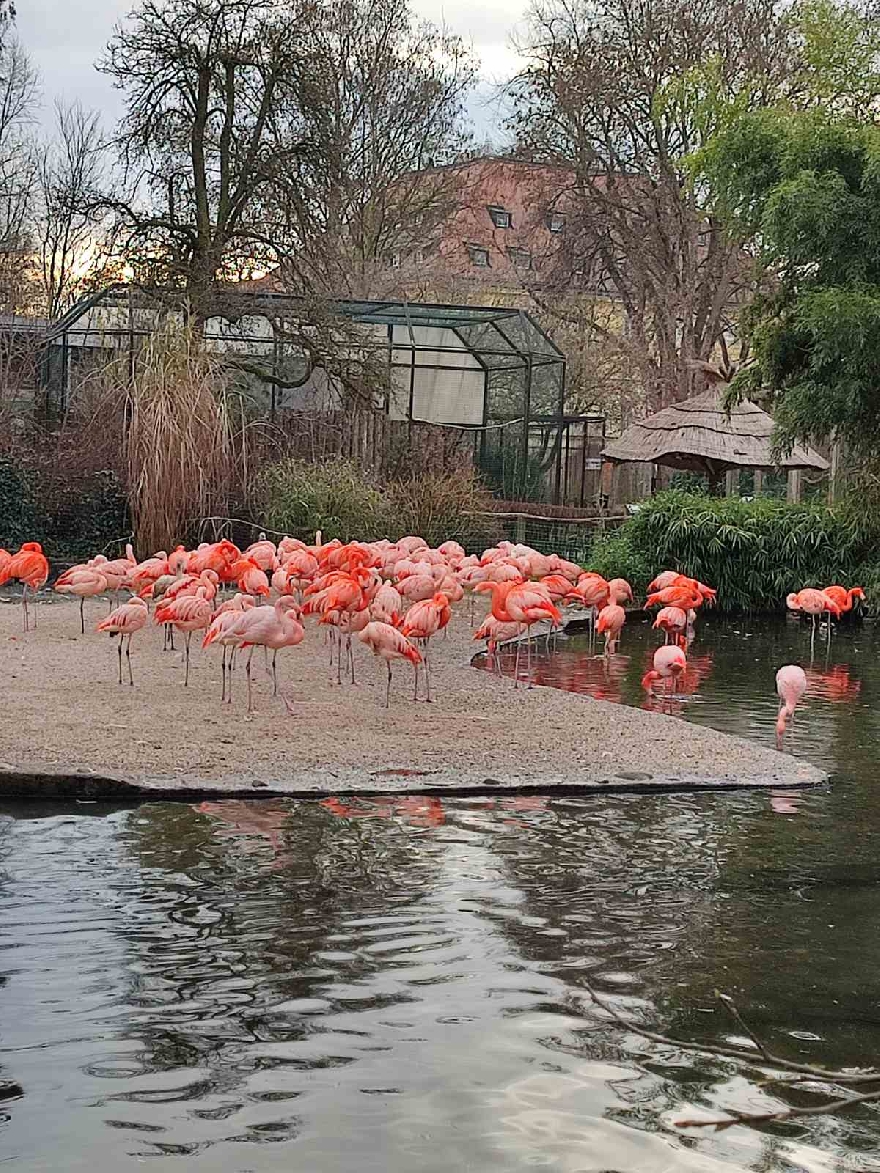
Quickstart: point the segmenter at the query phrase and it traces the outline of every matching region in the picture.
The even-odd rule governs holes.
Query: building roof
[[[812,449],[797,444],[789,455],[775,460],[772,451],[773,418],[754,403],[745,399],[727,411],[724,406],[722,388],[713,388],[681,403],[671,405],[645,420],[632,425],[616,440],[607,445],[602,454],[605,459],[615,462],[648,462],[715,475],[731,467],[828,470],[829,463]]]

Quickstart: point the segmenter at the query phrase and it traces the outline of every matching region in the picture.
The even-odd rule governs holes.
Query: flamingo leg
[[[227,672],[228,677],[227,682],[227,703],[231,705],[232,701],[232,688],[233,676],[237,647],[233,646],[230,654]]]
[[[527,651],[527,662],[528,684],[530,690],[533,686],[532,648],[531,627],[528,627],[526,635]]]
[[[122,675],[122,636],[120,636],[117,650],[118,656],[118,683],[120,686],[123,682]]]
[[[391,663],[390,660],[386,662],[387,670],[386,701],[385,705],[386,709],[390,707],[390,694],[392,678],[392,672]]]
[[[429,641],[426,639],[424,647],[424,657],[426,680],[426,699],[427,703],[432,703],[431,690],[431,678],[430,671],[429,648]]]
[[[276,663],[277,659],[277,649],[273,652],[272,665],[273,687],[273,696],[278,694],[277,679],[277,667]]]
[[[225,644],[222,648],[221,659],[221,677],[222,681],[221,690],[221,703],[225,702],[226,692],[226,662],[227,652]]]
[[[519,677],[519,666],[522,642],[522,640],[518,638],[516,646],[515,662],[514,667],[514,676],[515,682],[514,687],[518,689]]]
[[[252,683],[251,674],[251,662],[253,654],[253,645],[249,652],[248,658],[246,662],[246,673],[248,692],[248,714],[253,713]]]
[[[184,687],[188,687],[188,683],[190,660],[190,648],[191,632],[187,631],[185,634],[185,676]]]
[[[355,668],[352,645],[351,634],[348,634],[346,638],[347,657],[350,671],[350,681],[353,686],[355,683]]]
[[[169,625],[168,626],[169,646],[169,650],[173,652],[175,649],[173,636],[174,632],[173,626]]]
[[[127,663],[130,687],[133,687],[134,684],[132,671],[130,649],[131,643],[131,635],[128,635],[126,645],[126,651],[125,651]]]
[[[26,633],[29,629],[29,618],[27,598],[27,584],[24,584],[22,597],[24,630]]]
[[[81,634],[85,635],[84,614],[84,597],[81,597],[80,602],[81,628]]]

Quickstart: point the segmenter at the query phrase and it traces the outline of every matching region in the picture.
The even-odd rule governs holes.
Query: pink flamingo
[[[136,596],[112,612],[95,626],[98,632],[108,632],[112,636],[120,635],[118,650],[119,669],[118,684],[123,684],[122,669],[122,661],[123,641],[127,642],[125,652],[128,666],[129,682],[133,687],[133,679],[130,654],[131,640],[134,633],[144,628],[148,620],[148,609],[145,601]]]
[[[248,714],[254,711],[252,690],[251,665],[254,646],[260,646],[273,650],[272,666],[273,684],[273,695],[277,695],[277,654],[280,649],[295,646],[302,642],[305,634],[303,626],[296,617],[299,611],[296,599],[291,596],[282,596],[271,606],[259,606],[241,612],[235,624],[226,628],[226,636],[234,635],[239,639],[241,648],[250,648],[246,664],[246,675],[248,687]],[[218,636],[211,637],[210,629],[203,642],[203,646],[209,646]]]
[[[59,577],[54,586],[54,590],[60,593],[72,594],[80,599],[81,633],[85,635],[84,614],[84,603],[86,598],[93,598],[105,592],[108,586],[107,579],[99,568],[73,568]]]
[[[199,585],[194,595],[182,595],[157,609],[154,616],[154,623],[159,624],[169,623],[185,634],[185,674],[184,687],[188,686],[188,681],[190,662],[190,644],[193,631],[204,630],[210,625],[213,609],[206,586]]]
[[[680,607],[669,606],[661,609],[658,613],[652,628],[663,630],[665,634],[665,643],[669,643],[672,635],[673,642],[682,643],[685,639],[688,622],[688,613]]]
[[[242,612],[255,608],[253,596],[238,594],[232,599],[223,604],[213,612],[211,622],[203,642],[203,648],[214,642],[219,642],[222,648],[221,663],[221,704],[225,701],[232,704],[232,675],[234,668],[235,651],[241,645],[241,638],[234,629]],[[229,680],[227,689],[227,648],[232,648],[228,664]]]
[[[391,625],[377,621],[371,621],[358,635],[358,639],[371,649],[374,655],[386,661],[387,670],[386,708],[390,707],[390,693],[392,678],[392,661],[396,659],[406,659],[417,669],[422,660],[420,653],[401,632]]]
[[[617,650],[620,634],[626,619],[626,613],[622,606],[610,602],[599,613],[596,625],[596,630],[598,634],[605,633],[605,656],[609,655]]]
[[[821,617],[826,611],[831,615],[839,619],[841,614],[841,609],[837,602],[823,591],[812,588],[805,588],[798,592],[792,592],[786,598],[786,605],[789,610],[799,611],[812,617],[811,650],[814,645],[817,627]],[[830,642],[831,625],[829,617],[828,628],[828,639]]]
[[[402,597],[399,591],[389,583],[385,582],[376,593],[369,607],[370,619],[395,625],[396,620],[403,614],[404,609]]]
[[[25,632],[29,631],[28,590],[36,594],[44,586],[49,574],[49,564],[42,551],[41,545],[36,542],[26,542],[20,548],[5,564],[0,572],[0,585],[17,578],[23,585],[22,601]],[[36,609],[34,615],[34,628],[36,628]]]
[[[803,669],[796,665],[785,665],[779,669],[776,675],[776,690],[780,700],[780,707],[776,725],[777,745],[781,750],[788,720],[793,718],[795,708],[802,699],[807,689],[807,678]]]
[[[497,674],[500,675],[500,661],[496,653],[498,644],[508,642],[519,638],[527,629],[526,624],[515,622],[501,622],[490,613],[479,628],[474,632],[473,640],[485,640],[487,644],[487,651],[493,662]]]
[[[407,613],[402,628],[404,637],[423,641],[423,656],[426,680],[426,701],[431,702],[430,664],[428,651],[430,638],[447,625],[451,616],[451,610],[447,596],[441,592],[437,592],[432,599],[415,603]],[[416,667],[416,679],[414,700],[417,700],[418,680],[418,667]]]
[[[653,667],[642,679],[642,686],[646,691],[651,692],[656,681],[663,679],[667,681],[667,691],[670,686],[675,690],[679,679],[685,672],[688,663],[684,652],[678,645],[669,645],[658,648],[655,652],[653,658]]]
[[[525,583],[514,581],[495,583],[487,581],[476,585],[475,591],[482,593],[492,591],[491,615],[503,622],[518,622],[526,624],[526,637],[529,687],[532,687],[531,639],[530,633],[532,625],[544,619],[549,619],[555,625],[561,624],[562,617],[560,611],[551,600],[547,587],[539,583]],[[515,673],[515,687],[518,687],[518,668],[520,647],[518,643]]]

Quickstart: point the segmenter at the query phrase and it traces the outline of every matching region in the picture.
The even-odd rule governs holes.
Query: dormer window
[[[547,227],[551,233],[560,233],[564,230],[565,222],[565,218],[563,214],[558,212],[550,212],[547,217]]]
[[[489,267],[490,262],[488,248],[470,243],[467,247],[469,256],[472,264],[476,267]]]
[[[501,206],[489,206],[487,210],[494,226],[501,229],[508,229],[512,227],[512,214]]]
[[[519,247],[508,247],[507,252],[508,256],[512,264],[518,269],[532,270],[533,266],[533,260],[531,252],[527,249]]]

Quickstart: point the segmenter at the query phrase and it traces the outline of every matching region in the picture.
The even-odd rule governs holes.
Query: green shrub
[[[493,499],[470,468],[442,473],[431,473],[391,483],[384,492],[387,534],[392,540],[411,533],[421,536],[434,547],[448,540],[458,540],[468,551],[479,551],[497,542],[503,535],[503,530],[498,520],[491,516]]]
[[[257,486],[257,496],[267,528],[310,542],[320,530],[326,539],[336,537],[345,542],[356,540],[374,540],[384,536],[385,509],[382,494],[374,483],[352,462],[337,460],[318,465],[293,459],[272,464],[262,473]]]
[[[808,586],[855,583],[858,568],[869,561],[877,537],[868,520],[846,508],[834,509],[815,503],[794,504],[763,498],[748,502],[735,498],[719,498],[669,491],[643,503],[637,514],[625,523],[616,539],[650,567],[652,575],[664,569],[678,570],[717,588],[720,608],[727,611],[780,609],[788,592]]]
[[[344,541],[386,538],[394,540],[408,534],[418,534],[433,546],[453,538],[469,549],[483,548],[499,539],[502,529],[491,515],[492,499],[471,469],[424,474],[416,478],[395,481],[382,488],[352,462],[335,461],[317,465],[289,459],[267,468],[256,487],[263,523],[270,529],[310,541],[319,529],[326,539],[337,537]]]
[[[586,561],[589,569],[595,571],[608,579],[619,577],[625,578],[631,585],[636,598],[644,597],[648,584],[656,573],[651,562],[636,545],[627,523],[619,529],[601,536],[595,542]]]

